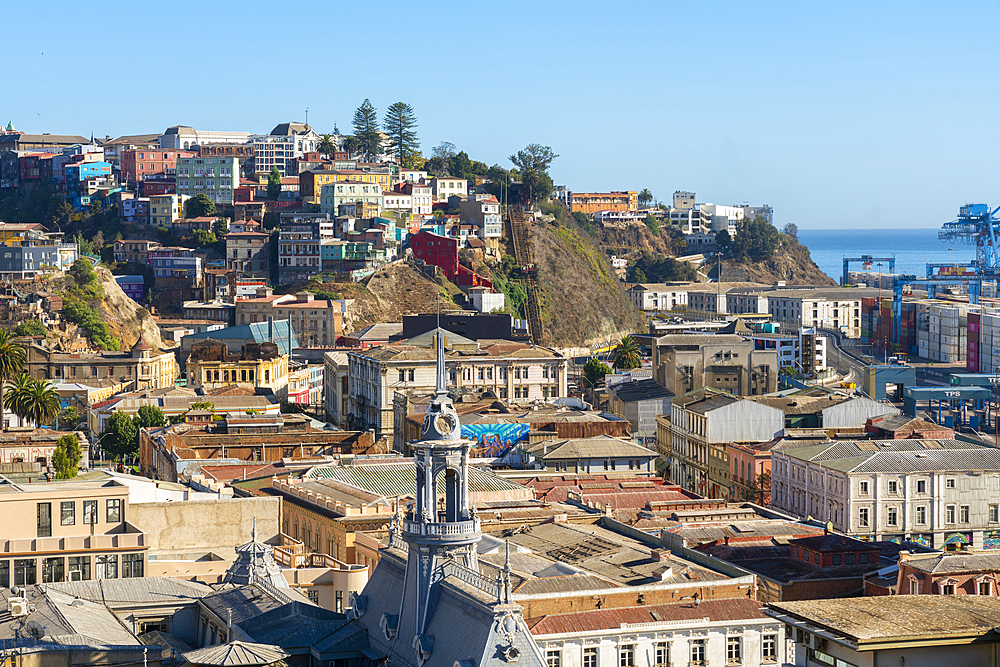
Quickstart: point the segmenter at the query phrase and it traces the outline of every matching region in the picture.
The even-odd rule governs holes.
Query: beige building
[[[167,351],[156,351],[141,338],[127,352],[63,353],[35,344],[29,345],[25,371],[34,378],[83,383],[94,380],[111,380],[129,385],[132,389],[160,389],[174,386],[179,371],[174,353]]]
[[[66,581],[144,577],[147,546],[145,534],[128,522],[129,488],[115,481],[100,482],[65,482],[22,484],[5,483],[0,486],[0,588]]]
[[[276,320],[289,320],[300,346],[309,347],[334,346],[338,337],[343,334],[343,314],[340,302],[326,299],[316,299],[314,294],[309,292],[299,292],[293,295],[275,295],[236,301],[236,323],[240,325],[266,321],[270,317]]]
[[[552,349],[518,342],[500,341],[481,344],[445,330],[446,386],[456,394],[491,391],[500,399],[514,403],[567,396],[567,357]],[[353,350],[348,353],[348,422],[352,428],[374,428],[378,437],[393,438],[393,396],[396,391],[431,392],[436,388],[435,351],[436,329],[410,339],[366,350]]]
[[[656,338],[653,347],[653,368],[656,381],[677,396],[704,387],[710,387],[741,396],[761,395],[777,391],[779,356],[776,350],[756,350],[754,341],[735,334],[673,334]]]
[[[226,343],[212,339],[206,339],[194,344],[186,363],[188,388],[210,390],[229,385],[244,384],[271,391],[280,400],[287,398],[288,371],[288,356],[279,354],[277,344],[269,342],[244,344],[240,354],[229,353]]]

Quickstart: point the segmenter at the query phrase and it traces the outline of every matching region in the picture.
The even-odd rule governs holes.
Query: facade
[[[270,318],[289,321],[300,345],[306,347],[320,347],[333,346],[337,339],[343,332],[343,312],[341,302],[324,299],[316,299],[313,293],[301,292],[294,295],[284,295],[246,299],[236,302],[236,320],[239,325],[258,322],[265,322]]]
[[[583,193],[573,192],[569,194],[569,200],[571,213],[579,211],[590,216],[600,211],[638,211],[638,191],[614,191],[602,193]]]
[[[356,428],[374,428],[378,437],[393,438],[393,394],[397,391],[431,392],[435,386],[434,343],[437,330],[444,332],[446,349],[447,385],[457,393],[491,390],[501,399],[516,402],[567,396],[567,358],[552,349],[515,342],[490,343],[482,345],[461,336],[436,329],[411,339],[366,350],[353,350],[348,353],[348,421]]]
[[[447,201],[450,196],[457,196],[464,199],[467,195],[467,191],[468,181],[462,178],[442,177],[432,177],[429,182],[433,196],[436,201]]]
[[[320,192],[320,211],[332,217],[341,215],[341,206],[352,204],[369,204],[377,207],[376,216],[380,213],[383,203],[383,193],[382,186],[376,183],[368,183],[356,180],[343,180],[322,185]]]
[[[0,499],[0,586],[4,587],[87,580],[144,577],[147,547],[144,533],[129,523],[129,487],[118,482],[67,482],[20,484],[5,483]]]
[[[144,239],[127,239],[114,242],[114,258],[116,262],[147,264],[150,250],[160,246],[160,242]]]
[[[191,196],[184,194],[164,194],[150,196],[150,225],[158,227],[164,227],[171,229],[176,221],[184,217],[184,204]]]
[[[226,235],[226,268],[230,271],[235,271],[252,276],[267,278],[270,273],[271,266],[270,262],[271,250],[270,235],[262,232],[249,232],[245,231],[240,233],[231,233]]]
[[[229,352],[225,343],[210,338],[194,343],[186,363],[187,386],[194,389],[201,388],[208,390],[236,384],[243,384],[272,392],[280,401],[287,399],[288,371],[288,356],[279,354],[277,345],[273,343],[246,344],[239,355]]]
[[[472,195],[460,202],[461,218],[463,222],[474,225],[478,230],[477,235],[486,243],[487,247],[494,250],[498,247],[499,239],[503,234],[503,228],[499,202],[493,195]]]
[[[235,157],[178,157],[177,162],[177,193],[181,195],[194,196],[204,194],[216,204],[232,204],[234,200],[233,191],[239,184],[239,159]]]
[[[192,285],[196,286],[201,284],[203,266],[201,257],[196,256],[192,249],[180,247],[168,247],[158,246],[150,249],[148,255],[148,262],[153,268],[154,276],[161,279],[174,278],[180,278],[192,281]]]
[[[607,435],[597,435],[592,437],[537,442],[528,447],[531,461],[540,463],[546,472],[565,472],[578,474],[601,473],[627,470],[638,475],[655,473],[653,463],[657,453],[631,440]]]
[[[653,370],[656,381],[677,396],[704,387],[709,387],[742,396],[761,395],[777,391],[779,360],[776,350],[757,350],[753,341],[739,335],[722,334],[712,335],[688,334],[673,334],[656,338],[653,343]]]
[[[37,379],[50,379],[85,383],[91,380],[112,380],[129,384],[136,389],[157,389],[173,387],[179,372],[174,354],[168,351],[155,351],[140,338],[128,352],[72,353],[57,352],[36,344],[29,344],[25,372]]]
[[[835,530],[866,540],[905,539],[931,548],[952,550],[969,546],[978,550],[1000,548],[1000,504],[994,490],[1000,488],[1000,451],[955,440],[872,440],[813,443],[784,442],[772,449],[772,507],[795,515],[832,523]]]
[[[638,309],[649,312],[678,309],[685,309],[688,302],[688,283],[643,283],[634,285],[625,291],[631,303]]]
[[[246,144],[251,136],[250,132],[228,131],[200,131],[188,126],[175,126],[166,129],[164,133],[159,137],[159,147],[166,149],[177,149],[192,150],[196,147],[213,144],[234,145]]]
[[[147,148],[141,149],[128,149],[121,152],[120,161],[122,180],[128,183],[137,183],[151,177],[176,176],[177,158],[189,158],[197,156],[196,152],[171,149],[152,150]]]
[[[687,490],[711,498],[730,498],[731,478],[730,458],[726,448],[732,443],[759,443],[771,441],[784,430],[784,415],[780,410],[715,390],[702,389],[674,398],[671,402],[670,421],[658,421],[657,448],[669,467],[669,480]]]
[[[674,394],[650,378],[617,383],[611,388],[608,408],[611,412],[630,421],[634,435],[645,438],[655,436],[656,430],[655,422],[658,416],[670,413],[670,402]]]

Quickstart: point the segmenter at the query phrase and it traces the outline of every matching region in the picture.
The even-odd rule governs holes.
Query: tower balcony
[[[452,522],[430,522],[426,523],[404,519],[402,533],[407,536],[437,539],[443,539],[456,538],[461,539],[474,536],[480,532],[480,520],[476,518],[471,520]]]

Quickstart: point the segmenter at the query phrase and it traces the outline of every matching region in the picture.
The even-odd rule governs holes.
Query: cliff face
[[[545,335],[543,344],[562,347],[579,346],[608,337],[619,332],[632,333],[644,329],[644,318],[630,303],[605,254],[590,238],[571,224],[563,226],[543,219],[531,226],[531,240],[541,296],[541,313]]]
[[[760,262],[743,263],[735,260],[727,260],[723,263],[728,267],[743,267],[747,273],[747,280],[766,284],[784,280],[788,284],[826,286],[838,284],[820,269],[812,259],[808,248],[794,239],[790,239],[787,248],[780,250],[770,259]]]
[[[661,257],[675,254],[671,245],[671,238],[665,231],[656,236],[646,225],[631,224],[624,226],[597,225],[595,230],[601,246],[611,253],[620,256],[633,256],[641,252],[650,252]]]

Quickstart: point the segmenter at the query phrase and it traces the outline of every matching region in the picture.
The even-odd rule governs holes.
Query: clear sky
[[[802,228],[935,227],[954,218],[963,202],[1000,200],[997,170],[1000,50],[996,36],[1000,3],[638,2],[316,2],[117,2],[87,3],[54,1],[7,3],[3,48],[7,83],[0,110],[19,130],[101,136],[159,132],[178,123],[202,129],[266,132],[279,122],[305,119],[320,132],[349,130],[353,111],[367,96],[381,113],[391,102],[404,101],[415,107],[424,154],[445,139],[478,160],[510,166],[507,156],[532,141],[551,146],[559,156],[550,170],[556,183],[577,191],[643,189],[666,202],[677,189],[696,191],[700,202],[772,204],[777,226],[793,221]]]

